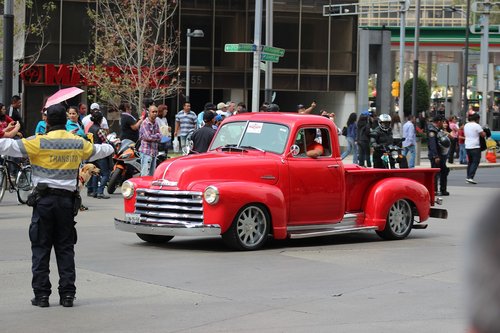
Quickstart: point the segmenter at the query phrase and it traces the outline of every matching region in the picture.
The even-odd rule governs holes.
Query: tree
[[[169,0],[102,0],[97,2],[95,8],[89,9],[88,13],[93,23],[95,44],[92,50],[80,59],[78,64],[80,73],[85,79],[89,85],[95,85],[101,100],[115,107],[122,102],[127,102],[141,110],[144,98],[155,100],[175,94],[179,86],[177,79],[178,69],[174,62],[179,44],[179,37],[173,21],[173,16],[177,9],[177,1]]]
[[[417,81],[416,112],[428,111],[430,106],[430,90],[426,80],[418,76]],[[411,115],[412,105],[412,98],[413,78],[406,81],[404,88],[404,112],[405,116]]]

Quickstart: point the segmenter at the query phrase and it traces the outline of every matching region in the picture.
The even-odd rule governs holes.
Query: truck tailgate
[[[365,199],[365,195],[372,186],[381,179],[401,177],[414,180],[419,183],[424,185],[430,193],[431,205],[433,205],[435,196],[434,189],[434,175],[440,171],[436,168],[391,169],[378,169],[366,168],[349,164],[345,166],[346,192],[346,198],[349,198],[346,203],[346,212],[360,211],[362,209],[362,205]]]

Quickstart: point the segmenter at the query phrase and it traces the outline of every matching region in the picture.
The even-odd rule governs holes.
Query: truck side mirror
[[[290,147],[290,153],[293,157],[297,156],[300,152],[300,149],[298,145],[295,144]]]

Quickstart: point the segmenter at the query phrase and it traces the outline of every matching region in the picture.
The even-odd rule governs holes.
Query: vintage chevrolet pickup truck
[[[194,236],[221,235],[227,245],[238,250],[255,250],[261,248],[269,237],[277,239],[312,237],[372,230],[385,239],[404,239],[413,228],[425,229],[427,225],[423,223],[430,217],[447,218],[447,210],[432,207],[441,201],[434,193],[434,176],[438,169],[373,169],[342,163],[336,126],[328,119],[322,116],[281,113],[247,113],[227,118],[217,131],[208,152],[169,159],[158,166],[153,176],[131,178],[122,185],[125,213],[123,218],[115,218],[115,229],[135,233],[144,241],[155,243],[167,242],[175,236]],[[316,131],[314,142],[322,144],[323,154],[315,159],[306,155],[309,145],[306,135],[312,130]]]

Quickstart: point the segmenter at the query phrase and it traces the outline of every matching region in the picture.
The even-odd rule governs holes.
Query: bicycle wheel
[[[6,179],[6,175],[4,167],[0,168],[0,202],[1,202],[3,198],[7,187],[7,184],[8,180]]]
[[[27,199],[32,190],[31,175],[31,167],[25,167],[20,170],[17,175],[16,182],[16,188],[17,196],[19,203],[24,204],[27,202]]]

